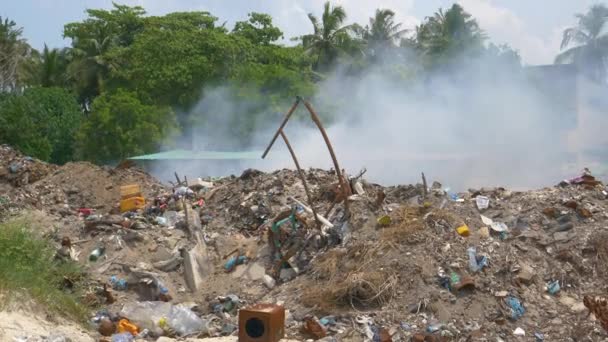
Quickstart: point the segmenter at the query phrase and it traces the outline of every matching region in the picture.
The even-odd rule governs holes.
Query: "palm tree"
[[[556,58],[555,63],[573,63],[578,65],[594,79],[601,82],[605,82],[607,74],[606,69],[606,60],[608,57],[608,35],[604,30],[608,17],[608,8],[604,5],[599,4],[591,7],[586,14],[576,14],[575,17],[578,18],[578,26],[569,28],[564,31],[561,46],[562,50],[574,44],[574,46],[559,54]]]
[[[31,83],[44,87],[63,87],[68,84],[69,76],[67,70],[70,52],[68,48],[60,49],[55,48],[51,49],[45,44],[43,51],[40,53],[36,52],[33,57],[34,61],[31,69]]]
[[[69,65],[68,70],[69,74],[76,80],[80,101],[87,112],[88,108],[93,99],[102,92],[106,80],[113,69],[113,65],[109,59],[107,54],[112,47],[116,45],[116,36],[112,34],[108,25],[101,25],[96,28],[96,31],[93,36],[83,39],[74,39],[72,53],[72,61]]]
[[[401,23],[394,23],[395,12],[389,9],[377,9],[374,17],[370,18],[370,22],[361,33],[363,39],[367,44],[368,48],[374,53],[381,49],[393,47],[402,37],[408,30],[405,29],[401,29]]]
[[[31,49],[25,40],[21,37],[23,29],[17,28],[15,22],[5,17],[4,22],[0,16],[0,92],[7,91],[18,91],[23,84],[23,80],[25,76],[24,71],[24,66],[31,53]]]
[[[321,21],[313,14],[309,12],[308,17],[313,26],[314,32],[311,34],[299,37],[302,41],[303,46],[308,52],[317,54],[317,60],[315,64],[315,69],[326,69],[336,60],[341,53],[351,51],[357,47],[349,32],[353,29],[352,25],[346,26],[342,26],[346,18],[346,12],[342,6],[336,6],[332,7],[328,1],[324,5],[324,10]]]
[[[416,40],[417,46],[424,54],[435,58],[444,59],[451,59],[457,55],[465,53],[465,54],[474,53],[481,51],[486,35],[469,13],[465,12],[462,6],[455,4],[445,12],[441,9],[416,28]]]

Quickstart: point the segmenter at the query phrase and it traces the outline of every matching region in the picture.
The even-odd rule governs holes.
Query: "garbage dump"
[[[81,299],[92,308],[88,330],[93,338],[106,341],[159,340],[229,336],[235,340],[245,328],[238,316],[261,304],[284,308],[284,326],[271,327],[288,339],[330,341],[514,341],[530,339],[553,341],[598,341],[608,338],[607,301],[603,296],[608,275],[608,200],[605,185],[587,171],[566,181],[550,180],[555,186],[529,191],[512,191],[501,187],[473,189],[455,194],[436,181],[428,188],[421,184],[386,187],[366,181],[363,176],[341,172],[342,186],[334,170],[302,170],[311,197],[307,195],[299,172],[286,169],[268,173],[252,170],[224,178],[187,180],[179,177],[179,169],[172,184],[164,183],[135,168],[116,169],[72,162],[63,166],[47,165],[22,155],[5,145],[0,150],[1,219],[25,214],[40,221],[56,244],[58,262],[72,258],[87,270],[87,290]],[[136,189],[134,196],[121,195],[121,189]],[[254,336],[259,325],[248,327]]]

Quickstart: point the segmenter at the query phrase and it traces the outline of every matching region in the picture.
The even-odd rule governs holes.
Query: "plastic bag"
[[[130,342],[134,340],[134,338],[132,334],[128,332],[126,332],[124,333],[116,334],[112,335],[112,342]]]
[[[161,334],[162,330],[158,325],[159,320],[168,316],[172,308],[172,304],[160,301],[149,301],[145,302],[137,302],[125,304],[120,312],[120,316],[127,318],[138,326],[141,330],[146,329],[157,334]]]
[[[185,307],[181,306],[173,306],[167,318],[167,323],[181,336],[189,335],[200,332],[205,329],[205,322],[199,317],[191,310]]]

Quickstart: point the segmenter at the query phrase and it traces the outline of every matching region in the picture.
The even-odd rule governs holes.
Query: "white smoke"
[[[577,112],[566,105],[555,105],[558,101],[575,103],[576,95],[565,93],[547,93],[523,73],[511,73],[513,69],[496,61],[475,60],[448,71],[412,80],[397,77],[384,66],[371,67],[363,75],[349,76],[343,71],[337,71],[319,85],[317,96],[308,100],[323,118],[341,166],[351,175],[367,167],[366,179],[386,185],[419,182],[421,171],[431,180],[437,180],[454,189],[463,190],[468,187],[503,186],[514,188],[527,188],[553,185],[581,168],[568,149],[566,135],[575,129]],[[235,131],[234,123],[253,108],[246,102],[238,102],[226,89],[208,90],[192,115],[205,115],[200,128],[195,129],[197,145],[202,148],[263,151],[284,116],[273,109],[256,109],[265,113],[250,128],[257,132],[245,148],[234,142],[239,141],[243,132]],[[220,176],[239,173],[249,167],[270,171],[279,168],[294,168],[294,164],[280,136],[266,160],[227,163],[208,161],[185,164],[158,164],[153,173],[177,170],[190,176]],[[304,106],[302,104],[285,129],[303,168],[333,168],[330,156],[320,133],[309,118]],[[284,111],[291,105],[286,99]]]

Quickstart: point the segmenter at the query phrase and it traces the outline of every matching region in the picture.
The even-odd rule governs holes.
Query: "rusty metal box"
[[[285,310],[282,306],[271,304],[259,304],[254,306],[239,310],[239,325],[238,342],[277,342],[283,338],[285,334]]]

